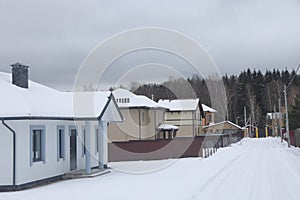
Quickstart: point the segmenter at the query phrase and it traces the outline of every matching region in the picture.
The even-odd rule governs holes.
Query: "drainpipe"
[[[2,118],[2,123],[13,135],[13,190],[15,189],[16,183],[16,134],[14,130],[6,124],[4,120]]]

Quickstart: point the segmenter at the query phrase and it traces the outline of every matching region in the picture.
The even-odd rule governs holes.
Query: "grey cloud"
[[[31,65],[30,75],[33,80],[64,90],[71,89],[76,73],[80,65],[89,52],[98,44],[118,32],[134,28],[151,26],[175,29],[193,38],[205,47],[216,63],[222,73],[237,73],[247,67],[265,70],[267,68],[294,68],[300,60],[300,28],[299,24],[300,16],[300,0],[246,0],[242,1],[232,0],[201,0],[183,1],[175,0],[161,1],[155,0],[111,1],[91,0],[93,1],[71,0],[57,1],[35,0],[20,1],[14,0],[0,0],[0,71],[10,71],[9,64],[18,61]],[[126,59],[119,63],[120,66],[140,63],[148,61],[145,56],[137,55],[133,59],[137,59],[136,63],[131,63]],[[165,60],[169,59],[168,64],[177,62],[175,58],[171,58],[165,55],[160,55]],[[152,55],[154,60],[161,61],[158,56]]]

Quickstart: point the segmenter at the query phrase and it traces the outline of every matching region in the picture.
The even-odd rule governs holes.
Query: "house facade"
[[[17,63],[11,67],[13,67],[12,75],[4,73],[0,73],[0,90],[3,94],[0,100],[0,160],[6,162],[0,162],[0,191],[17,190],[26,188],[33,185],[53,180],[60,179],[67,173],[76,170],[83,170],[87,173],[91,173],[91,169],[95,167],[102,169],[107,168],[108,157],[107,146],[107,123],[114,121],[122,121],[122,116],[111,92],[97,92],[96,94],[79,92],[75,93],[60,92],[34,82],[28,81],[28,67]],[[91,107],[90,98],[92,96],[95,103]]]
[[[232,123],[234,122],[226,121],[222,121],[224,122],[220,122],[206,126],[203,127],[204,132],[208,134],[231,134],[244,130],[239,125]]]
[[[134,140],[153,140],[157,139],[157,133],[161,130],[158,130],[159,125],[164,124],[164,113],[166,112],[166,108],[158,105],[158,104],[147,97],[142,95],[136,95],[129,91],[124,89],[117,89],[113,91],[116,101],[124,119],[122,123],[117,122],[115,123],[110,123],[108,127],[108,138],[110,142],[116,142]]]
[[[158,105],[168,108],[168,109],[165,113],[165,123],[173,125],[179,127],[179,128],[176,135],[178,137],[191,137],[199,135],[202,133],[202,118],[204,118],[204,114],[203,110],[202,105],[199,100],[200,99],[182,99],[170,100],[162,99],[158,101]]]

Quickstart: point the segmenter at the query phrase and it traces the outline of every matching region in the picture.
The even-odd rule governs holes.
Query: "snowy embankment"
[[[33,189],[19,192],[7,193],[0,193],[0,200],[22,200],[27,199],[34,200],[47,199],[52,200],[65,198],[74,200],[91,199],[179,199],[201,199],[208,200],[213,199],[244,200],[242,199],[265,200],[300,199],[300,149],[294,148],[288,149],[286,143],[280,143],[280,139],[276,138],[252,139],[246,138],[230,147],[221,149],[214,155],[206,159],[198,158],[191,158],[175,160],[151,161],[127,162],[111,163],[110,166],[114,168],[110,174],[91,179],[81,179],[64,181]]]

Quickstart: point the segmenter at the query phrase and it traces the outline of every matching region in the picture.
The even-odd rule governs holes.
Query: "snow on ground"
[[[22,200],[27,199],[34,200],[47,199],[51,200],[64,198],[73,200],[86,199],[168,199],[176,200],[189,199],[198,199],[211,200],[209,199],[237,200],[250,199],[257,200],[261,199],[266,200],[300,199],[300,148],[287,148],[286,143],[280,143],[280,138],[274,138],[252,139],[246,138],[230,147],[221,149],[214,155],[206,159],[198,158],[189,158],[176,160],[150,161],[125,162],[111,163],[110,166],[118,170],[113,170],[110,174],[91,179],[81,179],[64,181],[24,191],[8,193],[0,193],[0,200]],[[119,170],[133,171],[137,170],[140,173],[126,173]],[[165,165],[165,167],[150,173],[151,169],[157,169]],[[148,173],[141,173],[144,169]]]

